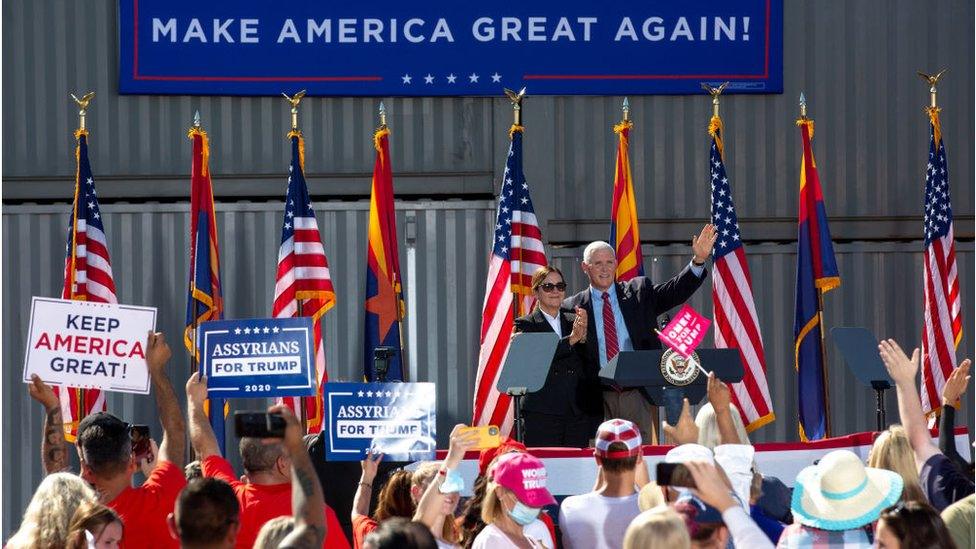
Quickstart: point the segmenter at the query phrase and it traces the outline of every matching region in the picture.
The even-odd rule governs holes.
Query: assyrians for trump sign
[[[33,297],[23,377],[23,382],[30,382],[31,374],[36,374],[48,384],[142,394],[149,394],[150,386],[145,347],[149,331],[154,331],[157,312],[155,308],[39,297]]]
[[[711,323],[709,319],[699,314],[690,305],[684,305],[664,329],[657,333],[662,342],[685,358],[689,358],[702,341]]]
[[[201,366],[207,378],[208,394],[216,398],[247,397],[253,398],[314,395],[316,387],[311,361],[314,354],[312,320],[309,316],[296,318],[206,321],[198,329],[198,342],[201,352]]]
[[[331,382],[326,384],[325,392],[328,426],[328,440],[326,446],[326,456],[328,461],[358,461],[364,459],[367,450],[385,455],[387,460],[406,461],[432,459],[436,448],[436,392],[434,383],[341,383]]]

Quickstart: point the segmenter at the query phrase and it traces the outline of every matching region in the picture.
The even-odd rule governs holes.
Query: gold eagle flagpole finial
[[[306,90],[302,90],[291,96],[289,96],[283,92],[282,95],[291,105],[292,125],[292,131],[298,131],[298,106],[302,99],[306,94]]]
[[[520,91],[516,92],[513,90],[506,88],[504,90],[505,95],[509,98],[513,106],[514,118],[514,125],[518,126],[522,126],[522,118],[521,114],[522,106],[522,102],[526,95],[526,89],[524,86]]]
[[[923,80],[927,81],[930,86],[930,108],[937,108],[937,85],[939,80],[948,69],[944,69],[934,75],[927,74],[920,71],[916,72]]]
[[[72,93],[69,94],[79,107],[79,130],[83,132],[86,128],[86,116],[88,105],[95,96],[95,92],[89,92],[80,99]]]
[[[703,82],[700,84],[702,89],[704,90],[712,96],[713,112],[713,116],[718,117],[719,115],[719,97],[729,84],[731,82],[727,81],[716,87],[711,86],[708,84]]]

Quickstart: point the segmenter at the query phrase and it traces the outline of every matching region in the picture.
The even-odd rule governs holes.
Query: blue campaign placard
[[[199,326],[198,341],[201,354],[201,366],[208,379],[208,393],[215,398],[255,398],[289,396],[310,396],[315,394],[315,370],[313,365],[314,351],[312,319],[307,317],[294,318],[226,320],[206,322]]]
[[[363,460],[368,449],[385,455],[384,460],[402,461],[429,460],[434,458],[436,447],[436,392],[434,383],[344,383],[328,382],[325,387],[325,393],[328,439],[326,446],[326,458],[330,461],[358,461]]]
[[[637,2],[595,2],[584,0],[540,0],[518,3],[458,2],[454,0],[348,2],[236,0],[119,0],[120,94],[276,95],[306,89],[310,95],[355,96],[473,96],[500,95],[504,86],[516,90],[526,85],[529,94],[593,94],[597,95],[702,93],[699,83],[732,81],[726,93],[781,93],[783,89],[783,0],[716,0]]]

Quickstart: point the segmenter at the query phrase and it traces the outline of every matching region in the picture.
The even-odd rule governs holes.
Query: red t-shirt
[[[252,548],[262,526],[272,519],[282,516],[292,516],[292,483],[265,485],[243,483],[238,480],[230,463],[219,455],[213,455],[202,460],[201,467],[203,476],[216,478],[227,482],[235,492],[241,508],[240,529],[238,533],[236,547],[240,549],[248,549]],[[327,549],[349,549],[349,543],[333,510],[326,504],[325,513],[327,535],[323,546]]]
[[[132,548],[179,548],[179,542],[172,537],[167,526],[167,515],[173,511],[177,497],[186,484],[184,472],[172,462],[160,461],[154,468],[145,482],[138,488],[128,487],[107,505],[118,513],[124,525],[122,546]]]
[[[353,535],[354,549],[361,549],[366,536],[378,528],[378,522],[370,517],[362,515],[356,515],[353,519],[352,525],[353,527]]]

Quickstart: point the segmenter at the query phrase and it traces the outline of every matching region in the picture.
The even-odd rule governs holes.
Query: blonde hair
[[[36,548],[45,549],[63,547],[67,544],[70,522],[80,504],[96,501],[96,494],[80,477],[69,473],[53,473],[44,478],[36,490],[24,513],[20,528],[8,542],[6,548]]]
[[[641,511],[647,511],[659,506],[667,504],[661,487],[654,481],[650,481],[645,486],[640,489],[638,497],[638,506]]]
[[[261,528],[253,545],[254,549],[276,549],[283,540],[293,531],[295,524],[294,518],[290,516],[280,516],[266,522]]]
[[[642,512],[632,520],[626,531],[623,543],[623,549],[687,549],[691,547],[691,543],[687,528],[684,521],[675,511],[668,507],[661,507]]]
[[[695,419],[695,423],[699,430],[698,444],[706,447],[712,450],[717,446],[721,444],[717,418],[714,409],[710,403],[706,403],[699,410]],[[738,409],[734,404],[730,404],[730,408],[732,420],[734,427],[739,439],[738,443],[747,445],[751,444],[748,434]]]
[[[867,463],[869,467],[884,469],[898,473],[904,481],[904,486],[900,500],[905,502],[910,501],[928,502],[921,488],[914,453],[909,439],[905,430],[901,425],[891,425],[887,430],[881,432],[873,444],[869,453]]]
[[[425,487],[437,473],[441,466],[441,462],[437,461],[421,462],[411,475],[411,486]]]
[[[486,524],[492,524],[504,511],[497,493],[497,489],[504,489],[504,487],[494,481],[490,481],[487,486],[481,508],[481,520]]]

